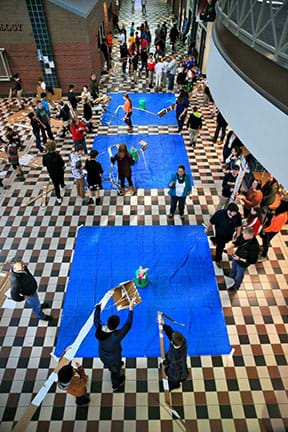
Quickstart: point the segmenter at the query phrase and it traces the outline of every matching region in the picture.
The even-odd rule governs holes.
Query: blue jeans
[[[28,297],[26,297],[26,301],[32,308],[32,309],[36,316],[39,320],[44,318],[45,316],[41,309],[41,306],[39,298],[37,292],[35,292],[32,296]]]
[[[235,288],[238,290],[243,280],[246,269],[246,267],[244,267],[240,266],[233,258],[232,265],[229,276],[235,281]]]
[[[174,86],[174,83],[175,75],[170,73],[168,75],[168,90],[173,90]]]
[[[83,149],[85,154],[88,154],[86,143],[86,142],[85,138],[80,139],[82,140],[74,140],[74,147],[76,151],[78,150],[79,146],[80,145],[81,145]]]

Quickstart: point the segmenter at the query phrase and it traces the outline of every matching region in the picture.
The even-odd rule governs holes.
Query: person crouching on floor
[[[165,372],[168,379],[169,391],[176,389],[180,387],[180,383],[186,380],[189,375],[187,365],[187,343],[185,337],[179,332],[175,332],[170,326],[165,324],[165,323],[162,317],[161,323],[164,331],[170,341],[170,346],[168,351],[165,356],[167,358],[164,360]]]
[[[74,368],[71,363],[62,367],[58,372],[58,388],[65,391],[69,394],[76,397],[76,405],[81,406],[89,404],[90,399],[87,393],[87,389],[86,387],[88,378],[83,367],[78,363],[76,363],[76,368]]]

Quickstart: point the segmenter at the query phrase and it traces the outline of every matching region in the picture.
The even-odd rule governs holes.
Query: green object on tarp
[[[144,99],[140,99],[139,102],[139,108],[145,110],[146,108],[146,100]]]
[[[138,161],[139,157],[138,154],[138,150],[134,147],[132,147],[129,152],[130,152],[130,153],[132,157],[135,162]]]
[[[148,286],[149,282],[148,276],[148,272],[146,272],[144,276],[140,278],[139,276],[140,274],[140,269],[137,269],[135,273],[135,277],[136,276],[134,280],[136,287],[140,288],[144,288]]]

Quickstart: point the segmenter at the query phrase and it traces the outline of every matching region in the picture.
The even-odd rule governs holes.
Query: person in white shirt
[[[155,74],[155,89],[156,91],[161,90],[162,81],[163,67],[164,66],[162,61],[161,57],[160,57],[155,66],[155,70],[154,68]]]
[[[172,58],[168,64],[167,70],[168,76],[168,90],[173,91],[174,87],[174,81],[176,73],[177,65],[176,54],[174,54],[173,53]]]

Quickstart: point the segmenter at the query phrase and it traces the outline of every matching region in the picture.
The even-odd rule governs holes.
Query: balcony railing
[[[275,1],[269,0],[218,0],[217,7],[217,19],[221,20],[224,26],[244,42],[271,60],[288,69],[288,0],[279,0]]]

